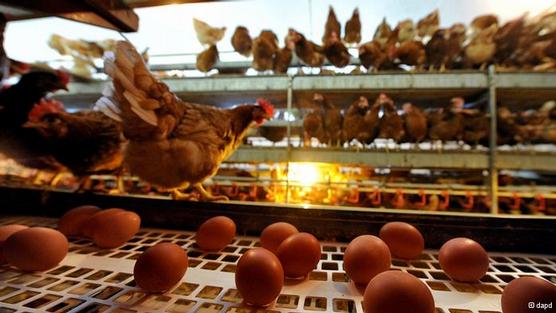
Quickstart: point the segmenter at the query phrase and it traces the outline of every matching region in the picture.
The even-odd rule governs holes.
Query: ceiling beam
[[[124,32],[133,32],[138,30],[139,20],[138,16],[120,0],[81,0],[77,1],[67,0],[45,1],[21,0],[0,0],[0,8],[5,7],[17,8],[23,10],[21,14],[17,14],[18,10],[4,10],[10,20],[14,20],[41,17],[50,16],[56,16],[102,27]]]
[[[146,7],[159,6],[175,4],[201,3],[202,2],[215,2],[232,1],[230,0],[123,0],[130,8],[139,8]]]

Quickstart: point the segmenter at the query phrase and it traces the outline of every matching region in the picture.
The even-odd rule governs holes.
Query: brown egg
[[[286,277],[293,278],[299,278],[304,277],[314,269],[320,260],[321,254],[321,247],[319,241],[311,234],[302,232],[291,235],[282,242],[278,248],[276,254],[282,265]]]
[[[388,246],[392,255],[392,256],[404,259],[415,259],[421,254],[424,248],[424,238],[417,228],[410,224],[402,222],[391,222],[386,224],[381,228],[379,236]]]
[[[235,274],[235,280],[236,286],[246,303],[250,305],[265,306],[270,304],[277,298],[281,291],[284,280],[284,272],[279,260],[272,252],[263,248],[255,248],[249,250],[242,255],[238,262]]]
[[[391,256],[387,245],[378,237],[370,235],[364,235],[354,238],[347,247],[344,254],[344,268],[348,276],[357,284],[366,284],[379,273],[389,270],[391,266]]]
[[[138,231],[140,227],[140,218],[136,213],[128,211],[113,211],[110,213],[97,216],[103,212],[98,213],[93,216],[94,222],[93,241],[99,248],[114,248],[122,245],[132,238]]]
[[[5,263],[5,260],[3,256],[2,249],[4,242],[8,237],[17,232],[24,229],[28,228],[28,226],[16,224],[10,224],[12,225],[8,225],[0,226],[0,265]]]
[[[282,222],[278,222],[267,226],[262,232],[260,238],[262,248],[263,247],[276,254],[278,247],[285,239],[294,234],[299,233],[296,227],[288,223]]]
[[[149,292],[163,292],[167,291],[180,282],[186,272],[188,265],[188,257],[186,251],[179,246],[173,243],[161,243],[150,247],[138,257],[134,267],[134,279],[138,286]]]
[[[67,236],[72,236],[83,235],[84,231],[85,224],[88,224],[89,219],[95,214],[99,212],[101,209],[95,206],[89,205],[83,205],[70,210],[63,215],[58,222],[58,230]]]
[[[18,231],[6,239],[3,246],[3,253],[5,258],[8,263],[24,271],[43,271],[48,270],[58,265],[64,258],[68,251],[68,242],[65,236],[60,232],[54,229],[39,227],[33,227]]]
[[[196,235],[196,243],[202,249],[206,251],[218,251],[226,247],[230,243],[231,243],[236,233],[236,226],[233,220],[224,216],[217,216],[207,220],[198,228]]]
[[[556,307],[556,285],[553,284],[543,279],[535,277],[522,277],[513,280],[505,287],[501,298],[501,304],[503,313],[543,312],[553,312]],[[531,303],[533,303],[533,307],[531,307]]]
[[[386,271],[377,275],[370,281],[365,290],[363,304],[364,313],[435,313],[435,305],[433,297],[428,287],[417,278],[412,275],[405,272],[397,271]]]
[[[487,253],[481,245],[473,240],[468,238],[455,238],[446,242],[441,248],[439,252],[439,262],[442,269],[451,279],[464,282],[475,282],[481,279],[486,273],[489,267],[489,258]]]
[[[95,230],[99,220],[101,220],[105,221],[105,215],[111,215],[115,213],[116,212],[124,212],[125,210],[118,208],[112,208],[108,209],[102,210],[94,214],[91,217],[88,221],[88,222],[84,224],[83,235],[87,237],[92,239],[94,235],[94,230]]]

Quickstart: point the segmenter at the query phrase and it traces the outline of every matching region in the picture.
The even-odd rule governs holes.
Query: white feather
[[[92,108],[96,111],[100,111],[107,116],[119,122],[123,122],[120,116],[116,113],[111,110],[106,104],[106,103],[111,101],[109,100],[104,97],[103,97],[96,101],[94,108]]]
[[[137,101],[137,98],[133,97],[135,96],[126,90],[123,94],[126,99],[130,102],[131,106],[131,110],[136,114],[143,120],[148,123],[154,126],[158,126],[158,119],[154,111],[141,108]]]

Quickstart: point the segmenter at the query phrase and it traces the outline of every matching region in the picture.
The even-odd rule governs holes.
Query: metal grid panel
[[[194,234],[190,232],[143,229],[125,245],[116,249],[104,250],[93,247],[90,241],[76,238],[70,240],[70,252],[60,266],[45,273],[24,273],[5,266],[0,268],[0,312],[200,312],[206,313],[213,312],[363,312],[361,292],[347,278],[343,270],[342,259],[346,244],[329,242],[323,242],[321,260],[307,280],[300,282],[287,281],[275,304],[265,309],[255,309],[242,306],[242,300],[234,285],[234,273],[237,261],[244,251],[259,245],[258,239],[251,237],[237,237],[232,244],[219,253],[202,253],[193,241]],[[534,276],[541,277],[556,283],[556,256],[492,253],[489,273],[477,284],[464,284],[450,281],[439,267],[437,251],[427,251],[417,260],[411,261],[393,260],[393,268],[413,274],[427,284],[432,289],[438,313],[491,313],[500,312],[500,296],[505,285],[513,279],[522,276]],[[134,261],[147,247],[162,242],[173,242],[187,249],[190,260],[189,268],[182,282],[167,294],[146,294],[135,286],[132,275]],[[56,219],[15,217],[2,219],[0,224],[17,223],[55,227]]]

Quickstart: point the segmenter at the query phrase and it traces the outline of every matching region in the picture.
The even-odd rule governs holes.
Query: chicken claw
[[[208,201],[228,201],[229,199],[228,197],[223,195],[215,196],[206,191],[202,185],[203,184],[197,183],[199,184],[194,185],[194,187],[201,195],[201,200]]]
[[[183,193],[178,190],[179,189],[175,189],[171,191],[171,196],[173,200],[179,200],[196,201],[198,200],[197,196],[193,194],[189,193]]]

